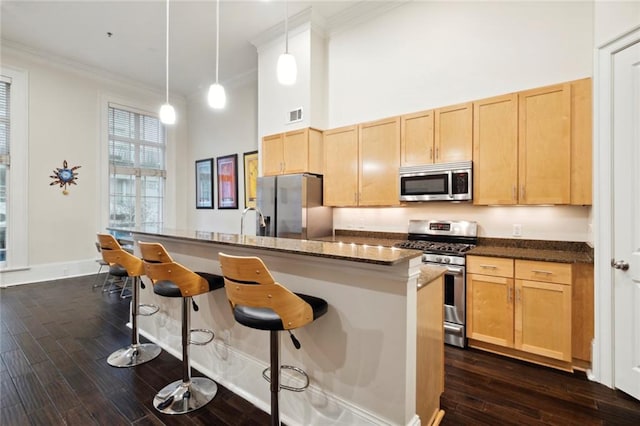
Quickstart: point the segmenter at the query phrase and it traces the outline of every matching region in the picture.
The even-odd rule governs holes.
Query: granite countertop
[[[445,267],[436,266],[432,265],[428,265],[424,264],[426,265],[421,265],[420,270],[420,274],[418,280],[417,287],[421,288],[440,276],[447,270]]]
[[[583,242],[575,242],[532,240],[485,238],[479,238],[477,246],[465,254],[470,255],[500,257],[527,260],[532,260],[565,263],[593,263],[594,259],[593,254],[593,249],[587,244]]]
[[[466,253],[470,255],[500,257],[527,260],[534,260],[567,263],[593,263],[593,248],[583,242],[575,242],[517,239],[479,237],[476,247]],[[343,230],[336,230],[334,237],[325,237],[323,241],[339,241],[347,243],[378,245],[392,248],[395,243],[407,240],[407,234],[369,231]]]
[[[140,240],[142,235],[146,235],[202,242],[208,242],[226,245],[230,245],[277,251],[289,253],[328,258],[383,265],[394,265],[421,256],[421,252],[416,250],[402,249],[387,246],[325,241],[317,241],[244,235],[203,231],[181,230],[158,227],[111,227],[107,229],[111,230],[136,234]]]

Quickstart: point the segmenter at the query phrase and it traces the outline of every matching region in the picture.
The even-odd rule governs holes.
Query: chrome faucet
[[[264,216],[261,211],[258,207],[248,207],[243,210],[241,217],[240,234],[240,236],[244,235],[244,222],[245,216],[248,211],[253,210],[255,211],[259,219],[259,224],[260,228],[264,228],[266,227],[266,223],[264,217]]]

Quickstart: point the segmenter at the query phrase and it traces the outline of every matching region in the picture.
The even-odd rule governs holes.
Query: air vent
[[[302,121],[303,117],[302,110],[302,108],[298,108],[289,112],[288,115],[287,123],[292,123]]]

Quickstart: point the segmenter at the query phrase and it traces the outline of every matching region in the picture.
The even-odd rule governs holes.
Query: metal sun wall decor
[[[66,160],[63,160],[63,168],[57,168],[53,170],[54,174],[49,177],[55,180],[49,184],[52,186],[58,184],[62,188],[64,188],[62,192],[64,195],[68,195],[67,185],[77,185],[76,181],[78,173],[74,172],[82,166],[76,166],[69,168]]]

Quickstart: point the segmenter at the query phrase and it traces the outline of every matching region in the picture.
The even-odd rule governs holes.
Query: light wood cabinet
[[[323,149],[322,132],[312,128],[301,129],[263,137],[262,146],[262,154],[263,176],[267,176],[298,173],[307,173],[323,174]]]
[[[592,97],[592,82],[591,77],[571,82],[571,205],[592,205]]]
[[[401,116],[401,166],[412,166],[436,163],[467,161],[472,159],[473,152],[473,129],[472,125],[473,115],[473,110],[471,102],[433,110],[429,110]]]
[[[474,204],[503,204],[562,204],[591,205],[592,181],[592,147],[591,78],[560,84],[491,98],[474,102],[473,160],[474,164]]]
[[[400,117],[388,119],[330,130],[324,132],[325,157],[324,190],[324,204],[330,206],[390,206],[399,204],[399,192],[398,171],[400,159]]]
[[[434,141],[435,151],[435,162],[439,163],[467,161],[472,159],[473,152],[473,106],[471,102],[457,105],[436,109],[434,118],[435,124],[435,137]]]
[[[325,170],[323,182],[324,206],[357,206],[359,160],[358,149],[358,126],[348,126],[330,130],[324,131],[324,158]]]
[[[474,168],[473,172],[474,186],[473,200],[474,204],[492,204],[509,205],[518,203],[518,97],[516,93],[473,102],[474,113],[473,126],[473,158]]]
[[[434,163],[434,110],[430,110],[401,116],[401,166],[416,166]]]
[[[487,275],[467,274],[467,338],[473,339],[501,346],[513,347],[514,331],[513,278],[509,278]]]
[[[570,369],[572,358],[572,292],[573,266],[569,264],[474,256],[467,256],[468,273],[467,278],[467,334],[470,346],[477,347],[503,353],[507,355],[555,366],[559,368]]]
[[[387,119],[380,120],[359,125],[359,183],[358,206],[388,206],[399,205],[399,176],[400,154],[400,121],[399,116]]]
[[[444,413],[440,408],[440,397],[444,390],[444,330],[442,326],[444,318],[444,310],[442,302],[444,297],[443,282],[444,277],[440,276],[417,290],[417,306],[416,319],[417,325],[416,360],[416,411],[420,418],[421,424],[428,425],[439,424]]]
[[[519,122],[518,126],[519,166],[518,170],[519,194],[519,204],[570,204],[571,136],[571,87],[568,83],[519,92]]]

